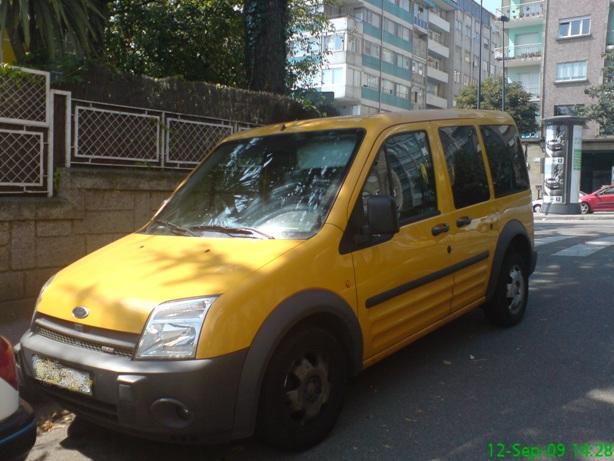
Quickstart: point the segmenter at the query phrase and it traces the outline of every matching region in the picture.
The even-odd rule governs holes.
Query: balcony
[[[536,64],[540,63],[543,55],[543,43],[537,43],[535,44],[519,45],[500,48],[495,48],[494,51],[495,59],[500,60],[505,56],[506,66],[509,67],[517,67]]]
[[[431,106],[436,107],[441,109],[445,109],[448,108],[447,100],[444,98],[435,95],[430,93],[427,93],[426,98],[426,102],[427,106]]]
[[[543,23],[545,16],[544,0],[540,1],[536,1],[503,7],[497,11],[501,14],[507,16],[510,20],[508,28],[521,27],[528,25],[538,24]]]
[[[449,82],[449,74],[445,72],[435,68],[429,65],[428,67],[427,65],[427,76],[432,79],[436,80],[443,83],[447,85]]]
[[[449,58],[449,48],[446,46],[438,42],[431,38],[429,38],[428,41],[428,50],[440,56],[445,58]]]
[[[429,23],[438,29],[448,33],[450,32],[450,23],[444,19],[440,16],[431,11],[428,15]]]

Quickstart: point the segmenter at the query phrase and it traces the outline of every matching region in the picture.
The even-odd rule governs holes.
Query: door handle
[[[449,227],[447,223],[444,223],[436,225],[432,228],[432,236],[436,236],[449,231]]]
[[[457,219],[456,224],[458,228],[464,227],[470,224],[471,224],[472,220],[471,218],[467,216],[464,216]]]

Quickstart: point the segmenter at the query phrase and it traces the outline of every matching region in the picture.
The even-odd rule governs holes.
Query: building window
[[[395,84],[391,81],[384,79],[382,79],[382,92],[388,94],[394,95],[395,93]]]
[[[461,75],[460,71],[456,70],[454,70],[454,83],[455,83],[459,84],[461,81]]]
[[[371,89],[378,90],[379,90],[379,78],[376,76],[367,73],[363,73],[363,86],[364,86]]]
[[[414,61],[412,63],[412,72],[419,75],[424,75],[424,64],[420,62]]]
[[[561,20],[559,23],[559,38],[569,38],[588,35],[590,34],[590,28],[591,22],[590,17],[579,17],[581,18],[576,18]]]
[[[410,41],[411,39],[411,32],[408,28],[398,24],[397,29],[397,35],[402,39],[405,41]]]
[[[576,61],[574,62],[561,63],[557,64],[556,79],[557,82],[562,81],[582,81],[587,79],[587,61]]]
[[[410,94],[409,96],[410,91],[409,87],[406,86],[401,84],[397,84],[397,96],[404,99],[409,99]]]
[[[397,55],[397,65],[402,68],[405,69],[409,70],[411,66],[411,59],[408,57],[401,55]]]
[[[357,20],[367,23],[377,28],[381,28],[381,16],[373,11],[363,8],[358,8],[354,10],[354,15]]]
[[[324,69],[322,73],[322,83],[326,85],[334,84],[338,84],[343,82],[343,75],[342,68],[333,68],[329,69]]]
[[[395,64],[395,53],[390,50],[383,48],[382,53],[382,57],[383,61],[394,65]]]
[[[386,18],[384,18],[384,29],[387,33],[388,32],[393,35],[396,35],[396,23]]]
[[[324,37],[324,49],[330,52],[339,51],[343,51],[344,47],[344,39],[343,34],[336,34],[332,35]]]
[[[569,105],[554,105],[554,116],[565,115],[569,115],[574,116],[578,115],[579,110],[585,105],[582,104],[573,104]]]
[[[367,40],[364,40],[363,46],[364,52],[366,55],[374,57],[379,59],[380,57],[380,49],[379,45],[374,44],[374,43]]]

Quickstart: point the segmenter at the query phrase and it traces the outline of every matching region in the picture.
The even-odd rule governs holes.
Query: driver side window
[[[400,223],[405,224],[437,213],[437,203],[434,172],[431,154],[426,132],[410,132],[392,136],[386,140],[372,166],[363,188],[362,195],[363,208],[366,216],[367,199],[373,195],[391,195],[395,200],[399,211]]]

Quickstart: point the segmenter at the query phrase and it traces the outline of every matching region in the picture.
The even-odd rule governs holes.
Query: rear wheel
[[[348,375],[348,361],[342,344],[329,331],[316,327],[309,327],[290,334],[280,345],[272,357],[263,382],[259,410],[258,435],[266,442],[278,448],[296,451],[304,450],[322,441],[332,429],[341,411]]]
[[[584,214],[588,214],[592,212],[592,211],[588,203],[584,202],[581,202],[580,205],[581,213]]]
[[[523,257],[512,250],[506,256],[503,263],[493,298],[485,307],[486,316],[490,322],[496,325],[506,327],[518,324],[522,319],[525,311],[528,298],[528,276],[527,263]]]

